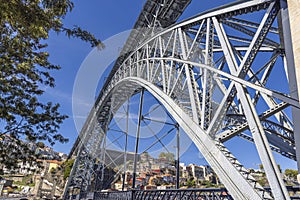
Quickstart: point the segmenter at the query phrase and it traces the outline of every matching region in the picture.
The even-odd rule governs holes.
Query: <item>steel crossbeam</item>
[[[238,97],[242,104],[245,115],[249,123],[249,127],[253,135],[256,146],[262,162],[266,171],[273,193],[274,197],[277,199],[289,199],[288,193],[282,180],[274,159],[269,145],[262,126],[254,107],[252,103],[249,95],[245,89],[239,84],[235,84],[235,89],[236,87]],[[259,37],[264,37],[267,31],[271,25],[277,13],[275,3],[272,3],[267,11],[267,13],[259,26],[257,31],[240,65],[240,67],[236,67],[238,66],[231,53],[226,58],[229,64],[229,67],[232,73],[238,74],[238,76],[245,76],[251,63],[256,55],[257,51],[257,46],[261,46],[263,39],[259,39]],[[222,47],[225,52],[229,52],[230,45],[223,43]],[[216,18],[214,18],[214,23],[218,24]]]
[[[76,174],[74,168],[86,169],[85,181],[80,182],[87,189],[93,175],[92,166],[94,162],[89,157],[102,156],[100,160],[103,172],[105,163],[105,156],[110,157],[105,151],[109,145],[105,142],[107,128],[116,111],[134,94],[146,90],[159,101],[193,141],[229,191],[234,199],[290,199],[289,195],[281,177],[272,153],[274,151],[292,159],[296,157],[293,149],[296,145],[293,122],[285,112],[287,107],[291,107],[295,116],[296,111],[300,109],[299,100],[297,96],[286,91],[278,90],[269,85],[272,74],[276,67],[288,68],[285,61],[281,62],[278,58],[282,56],[285,60],[285,46],[282,41],[286,37],[274,21],[276,19],[280,21],[278,14],[283,4],[274,0],[253,0],[237,2],[201,14],[153,34],[154,28],[149,33],[133,32],[124,51],[132,41],[132,37],[137,37],[138,42],[119,58],[108,79],[98,96],[93,113],[89,117],[72,152],[78,154],[72,172],[72,177],[82,177],[83,173]],[[265,170],[271,190],[266,192],[257,182],[250,173],[226,147],[223,143],[237,135],[255,144],[260,158]],[[148,6],[143,8],[142,19],[135,24],[153,24],[159,25],[168,24],[161,17],[176,19],[176,17],[189,2],[187,1],[180,6],[181,10],[171,17],[169,1],[162,1],[160,5],[147,0],[152,6],[156,16],[150,19]],[[240,17],[254,12],[262,14],[261,20],[253,20]],[[149,129],[156,139],[151,145],[158,143],[164,147],[161,139],[166,136],[168,132],[158,138],[153,130]],[[94,122],[104,132],[97,138],[98,129],[92,128]],[[172,195],[167,191],[155,194],[161,197]],[[124,153],[119,155],[126,160],[127,150],[127,138]],[[145,193],[137,193],[137,197],[144,198]],[[125,177],[126,165],[118,171],[123,171]],[[113,158],[109,158],[113,165],[117,166]],[[171,193],[176,197],[185,194]],[[139,125],[143,120],[140,113]],[[268,106],[262,108],[261,102]],[[89,190],[82,187],[83,192]],[[113,141],[119,141],[118,136]],[[90,155],[84,159],[84,155]],[[287,147],[287,143],[292,147]]]

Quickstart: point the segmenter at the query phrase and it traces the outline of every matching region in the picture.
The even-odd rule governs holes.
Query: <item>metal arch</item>
[[[240,173],[232,164],[220,149],[218,149],[216,145],[216,141],[212,140],[203,129],[201,129],[199,125],[192,120],[189,115],[184,112],[172,99],[160,89],[151,83],[143,79],[135,77],[129,77],[121,80],[115,86],[117,89],[119,85],[123,85],[127,82],[132,82],[141,86],[151,93],[163,105],[177,122],[180,126],[190,137],[194,141],[196,145],[212,167],[219,176],[224,184],[234,197],[236,199],[261,199],[261,196],[252,186]]]
[[[270,73],[266,70],[264,76],[261,80],[255,77],[258,72],[252,72],[252,63],[258,52],[270,51],[275,52],[280,50],[276,42],[265,37],[268,32],[277,34],[277,29],[271,26],[276,16],[279,8],[277,1],[269,0],[256,0],[252,1],[239,2],[227,7],[214,10],[185,21],[157,34],[143,43],[140,43],[139,47],[124,58],[118,68],[114,69],[113,74],[102,91],[97,101],[96,118],[103,128],[109,121],[107,117],[112,93],[119,97],[117,101],[120,104],[126,100],[124,96],[135,93],[140,90],[141,86],[151,92],[168,110],[194,141],[204,156],[214,169],[232,195],[238,199],[256,198],[261,199],[265,198],[269,199],[273,198],[260,187],[249,173],[226,148],[221,142],[215,140],[222,135],[217,135],[218,131],[222,131],[223,127],[222,123],[226,118],[226,112],[230,109],[237,113],[243,113],[247,119],[247,123],[230,133],[231,137],[236,135],[249,126],[262,161],[266,170],[273,194],[275,199],[289,199],[288,195],[273,158],[271,150],[278,151],[270,145],[267,139],[258,114],[255,107],[257,100],[261,95],[270,108],[267,115],[275,115],[278,121],[283,119],[282,128],[291,129],[293,125],[289,121],[282,108],[289,105],[299,109],[299,102],[297,98],[292,98],[287,94],[274,91],[265,87],[265,83]],[[259,10],[267,10],[264,19],[259,23],[253,23],[230,17]],[[210,54],[218,52],[224,53],[229,72],[222,71],[224,64],[218,68],[209,65]],[[211,77],[215,79],[217,85],[225,96],[218,106],[210,98],[211,86],[212,82]],[[254,38],[247,40],[228,35],[224,32],[223,25],[227,25]],[[195,38],[188,36],[188,30],[195,27]],[[251,44],[248,46],[233,46],[234,41]],[[255,97],[251,99],[251,94],[247,88],[253,88],[256,92]],[[211,114],[213,108],[216,113],[213,117],[207,117],[206,113]],[[254,77],[255,82],[244,79],[248,77]],[[206,51],[199,47],[206,43]],[[126,91],[126,95],[115,88]],[[237,102],[234,98],[240,99],[241,105]],[[241,28],[241,23],[249,28]],[[230,81],[230,86],[226,85],[225,81]],[[241,51],[246,52],[242,57]],[[196,73],[199,74],[199,82]],[[284,105],[277,100],[283,101]]]

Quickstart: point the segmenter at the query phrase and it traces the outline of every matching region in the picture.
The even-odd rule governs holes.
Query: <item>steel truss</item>
[[[274,76],[280,76],[281,80],[285,80],[287,87],[289,82],[296,83],[296,78],[289,68],[293,68],[287,59],[290,55],[288,37],[280,27],[282,18],[288,18],[284,1],[268,0],[253,0],[237,2],[199,15],[163,30],[159,30],[154,36],[147,34],[146,39],[140,39],[135,49],[132,49],[121,57],[113,69],[108,80],[103,88],[72,152],[76,159],[67,189],[78,180],[82,191],[88,191],[95,170],[93,167],[101,155],[103,160],[107,127],[117,109],[126,102],[129,97],[141,91],[147,90],[159,101],[193,141],[234,199],[290,199],[276,163],[273,157],[272,150],[292,159],[296,159],[295,147],[297,143],[294,138],[295,128],[293,122],[299,118],[299,101],[294,95],[289,95],[288,89],[283,89],[274,84]],[[271,190],[266,191],[255,179],[251,174],[226,147],[224,143],[237,135],[254,143],[266,173]],[[293,117],[292,121],[286,112],[290,107],[293,111]],[[287,73],[276,74],[276,70],[283,70]],[[98,165],[104,170],[103,163]],[[285,24],[285,28],[290,28]]]
[[[109,138],[109,143],[106,143],[106,147],[101,149],[106,158],[102,160],[104,168],[103,174],[98,174],[100,178],[106,176],[104,170],[113,169],[115,173],[110,177],[104,178],[103,183],[104,183],[103,187],[98,187],[96,191],[103,189],[110,188],[111,184],[117,181],[122,175],[122,190],[127,190],[133,188],[137,188],[136,179],[136,174],[140,172],[141,168],[138,171],[137,164],[140,159],[140,155],[151,150],[157,146],[167,152],[172,152],[172,148],[176,147],[176,165],[179,170],[179,130],[178,124],[173,120],[171,116],[165,116],[169,119],[156,119],[150,116],[156,111],[161,116],[161,112],[165,112],[164,108],[154,99],[145,99],[144,95],[145,91],[142,90],[140,96],[138,114],[136,119],[137,123],[135,141],[131,138],[131,144],[128,139],[133,136],[129,134],[129,118],[131,118],[129,111],[130,103],[129,98],[127,103],[121,106],[117,112],[113,112],[113,115],[122,117],[118,119],[114,118],[108,127],[108,131],[106,133],[106,137]],[[169,144],[169,146],[164,143],[171,136],[176,134],[176,142],[174,142],[176,146]],[[132,171],[133,177],[133,181],[132,186],[129,187],[127,181],[127,173]],[[144,101],[154,101],[154,106],[149,108],[151,109],[144,112],[145,106]],[[178,189],[179,187],[179,171],[177,170],[176,183]],[[123,121],[126,125],[122,128],[118,127],[117,123],[123,123],[119,121]],[[112,103],[116,101],[112,101],[111,107],[117,109],[120,105]],[[156,127],[160,124],[162,124],[161,130],[157,134]],[[128,165],[131,161],[133,164],[133,169],[129,169]],[[135,143],[134,149],[131,148],[131,152],[127,149],[129,149],[128,145],[133,146]],[[145,129],[141,132],[141,124],[145,125]],[[116,148],[116,155],[112,152],[111,148]],[[147,140],[145,136],[143,132],[148,132]],[[148,142],[141,143],[143,139],[148,141]],[[148,169],[141,169],[146,172]],[[146,95],[150,96],[147,92]],[[152,125],[148,123],[154,123]]]

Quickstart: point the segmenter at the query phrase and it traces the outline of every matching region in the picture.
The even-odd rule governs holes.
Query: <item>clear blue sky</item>
[[[72,94],[75,77],[80,65],[92,49],[89,44],[83,42],[77,39],[69,39],[63,34],[57,35],[53,32],[48,41],[51,62],[62,65],[62,70],[52,73],[56,80],[56,86],[54,89],[46,88],[45,99],[60,103],[62,112],[70,116],[61,127],[60,132],[71,140],[66,144],[58,144],[54,146],[55,150],[67,153],[69,152],[78,134],[72,116]],[[84,1],[74,0],[75,7],[71,13],[64,20],[65,26],[71,27],[73,25],[77,25],[92,32],[95,36],[103,41],[114,35],[132,28],[146,0],[114,0],[104,1],[94,0]],[[229,145],[234,153],[246,167],[256,168],[260,162],[257,158],[254,146],[243,140],[239,139],[233,139]],[[193,0],[180,19],[184,19],[192,16],[209,9],[231,2],[230,0]],[[200,164],[205,163],[204,159],[200,157],[195,146],[191,146],[182,158],[184,162],[188,163],[193,162]],[[279,160],[283,168],[296,168],[295,162],[284,158],[278,155],[275,155],[276,160]],[[195,161],[195,157],[200,158]]]

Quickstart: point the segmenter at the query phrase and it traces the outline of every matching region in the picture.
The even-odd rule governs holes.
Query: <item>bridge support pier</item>
[[[300,14],[300,2],[296,0],[287,0],[288,10],[288,14],[287,11],[283,11],[283,16],[286,17],[282,19],[283,26],[283,31],[288,32],[285,38],[285,43],[286,55],[288,66],[288,71],[293,71],[289,74],[289,78],[290,92],[292,97],[299,100],[300,89],[299,85],[300,81],[300,56],[299,58],[300,52],[300,28],[299,24]],[[294,132],[296,151],[298,170],[298,174],[299,172],[297,179],[300,184],[300,124],[298,123],[300,120],[300,109],[292,107],[292,112],[294,124]]]

